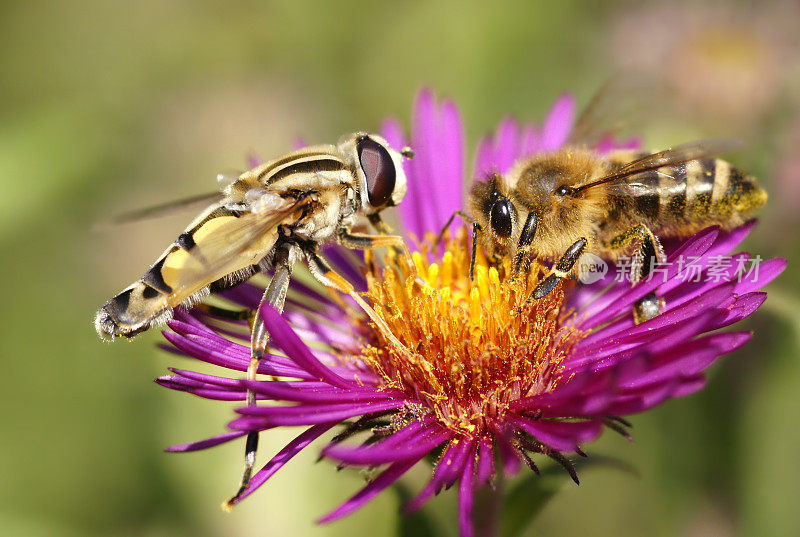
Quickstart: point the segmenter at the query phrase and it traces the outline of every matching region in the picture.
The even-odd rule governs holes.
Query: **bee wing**
[[[575,190],[582,191],[603,184],[609,184],[609,188],[628,193],[645,193],[641,188],[649,188],[643,183],[637,182],[637,175],[664,167],[674,167],[695,160],[715,157],[739,148],[743,145],[739,140],[723,138],[715,138],[690,142],[662,151],[645,155],[626,164],[607,175],[580,187]],[[667,178],[672,176],[665,172],[659,172],[665,174]]]
[[[307,200],[286,200],[286,204],[265,214],[222,205],[210,211],[185,233],[191,238],[189,247],[175,249],[168,253],[161,268],[163,278],[176,296],[182,298],[193,293],[212,282],[256,264],[272,250],[278,237],[278,226],[294,224],[299,218],[299,213],[307,202]]]
[[[678,190],[682,189],[685,178],[685,172],[680,172],[685,163],[673,165],[670,171],[658,169],[656,172],[658,176],[658,181],[653,182],[651,174],[646,175],[642,172],[608,183],[606,187],[609,193],[631,196],[658,195],[662,194],[665,190],[669,191],[673,187]]]
[[[595,94],[578,119],[569,139],[569,145],[593,147],[609,136],[628,137],[640,131],[647,119],[654,115],[654,103],[661,103],[666,101],[664,88],[648,77],[629,73],[611,78]]]

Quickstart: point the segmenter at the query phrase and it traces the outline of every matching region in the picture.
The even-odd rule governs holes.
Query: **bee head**
[[[515,240],[519,237],[521,224],[516,206],[505,191],[503,183],[498,175],[492,175],[487,180],[474,183],[470,195],[470,207],[472,215],[480,225],[485,250],[489,253],[495,255],[513,254],[516,249]]]
[[[401,153],[391,148],[387,141],[380,136],[361,132],[345,136],[339,143],[339,149],[346,158],[356,177],[363,212],[367,215],[376,214],[386,207],[398,205],[406,195],[407,183],[402,164],[404,157],[410,158],[412,152],[405,150]]]

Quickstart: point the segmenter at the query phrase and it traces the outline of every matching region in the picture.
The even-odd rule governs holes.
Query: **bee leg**
[[[312,276],[325,286],[336,291],[349,295],[370,318],[381,332],[397,350],[405,354],[409,353],[408,349],[395,337],[386,323],[360,295],[356,291],[352,284],[332,269],[324,259],[320,256],[311,248],[306,248],[303,252],[308,262],[308,266]]]
[[[277,246],[274,260],[275,272],[262,298],[257,311],[264,305],[268,304],[279,311],[283,309],[293,266],[300,256],[300,250],[296,245],[289,243],[284,243]],[[253,321],[251,340],[251,357],[247,372],[247,380],[252,381],[256,379],[256,374],[261,360],[266,352],[270,338],[260,315],[256,314]],[[247,434],[245,450],[245,467],[240,487],[234,496],[222,505],[224,509],[229,510],[236,504],[249,485],[251,479],[257,451],[259,434],[254,431]],[[247,390],[247,405],[256,405],[256,397],[254,392]]]
[[[587,238],[580,238],[568,248],[551,270],[547,277],[539,283],[533,292],[532,297],[537,300],[542,298],[551,292],[556,286],[560,280],[568,276],[569,273],[582,254],[588,243]]]
[[[443,238],[444,234],[452,223],[456,216],[461,216],[465,220],[474,226],[478,223],[466,213],[460,210],[457,210],[451,215],[434,241],[433,244],[435,246],[439,244]]]
[[[664,263],[666,258],[663,248],[658,239],[646,225],[639,224],[612,240],[608,246],[609,250],[624,251],[631,243],[638,242],[638,246],[631,265],[631,281],[633,285],[649,276],[656,264]],[[634,323],[638,324],[655,317],[664,309],[664,302],[652,291],[640,299],[633,306]]]
[[[435,247],[442,241],[444,234],[452,223],[455,217],[456,216],[460,216],[472,226],[472,249],[470,263],[470,279],[474,281],[474,275],[477,253],[477,247],[478,233],[481,228],[478,222],[463,211],[457,210],[452,214],[435,239],[432,245]]]
[[[513,263],[513,274],[516,275],[519,271],[527,254],[529,253],[529,249],[535,234],[537,226],[537,214],[534,212],[530,212],[527,217],[521,232],[517,247],[517,252],[515,255]]]

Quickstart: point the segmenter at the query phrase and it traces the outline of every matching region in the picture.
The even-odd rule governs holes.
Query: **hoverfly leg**
[[[397,350],[403,353],[409,353],[408,349],[396,338],[386,323],[358,293],[351,283],[331,268],[328,263],[311,248],[305,248],[304,253],[308,262],[308,266],[312,276],[325,286],[330,289],[346,294],[352,298],[357,304],[370,318],[375,324],[378,329]]]
[[[556,286],[560,280],[568,276],[568,275],[582,254],[588,243],[587,238],[580,238],[568,248],[550,271],[547,277],[539,283],[532,293],[532,297],[537,300],[542,298],[551,292]]]
[[[345,229],[339,233],[339,241],[343,246],[353,249],[368,250],[384,246],[392,248],[396,252],[402,253],[409,267],[414,273],[418,274],[417,267],[413,260],[412,255],[405,241],[401,236],[393,235],[373,235],[352,233]],[[417,284],[423,287],[428,287],[428,284],[421,276],[417,275],[415,279]]]
[[[372,213],[367,218],[370,223],[380,234],[387,235],[391,235],[393,231],[390,226],[383,221],[379,213]]]
[[[657,264],[665,263],[666,258],[663,248],[659,240],[646,225],[639,224],[612,240],[608,249],[619,251],[625,251],[631,243],[639,242],[631,266],[631,282],[633,286],[648,277]],[[655,292],[651,292],[640,299],[634,304],[632,311],[635,323],[639,324],[655,317],[664,309],[664,301],[656,296]]]
[[[372,213],[367,218],[371,225],[382,235],[392,235],[393,231],[391,227],[383,221],[379,213]],[[398,245],[392,245],[391,248],[395,254],[410,256],[407,247],[404,252]]]
[[[193,309],[217,317],[221,318],[227,321],[248,321],[248,324],[252,325],[256,313],[255,310],[247,309],[233,310],[219,307],[203,303],[194,306]]]
[[[396,237],[401,240],[397,243],[390,246],[392,250],[396,255],[402,255],[405,257],[410,269],[417,272],[417,268],[413,261],[410,250],[405,242],[401,237]],[[392,229],[383,221],[378,212],[368,216],[369,221],[382,236],[392,236]],[[365,246],[351,246],[344,242],[342,242],[346,247],[360,249],[367,249],[376,247],[369,243]],[[416,281],[419,285],[424,287],[428,285],[418,274]],[[345,230],[346,237],[353,237],[357,235]]]
[[[347,248],[354,249],[367,250],[382,247],[390,247],[396,252],[400,252],[405,257],[410,269],[416,270],[411,253],[405,241],[401,236],[395,235],[373,235],[356,233],[352,233],[345,229],[340,232],[338,237],[341,244]]]
[[[268,304],[279,311],[283,310],[293,266],[301,254],[298,247],[290,243],[284,243],[277,246],[273,263],[275,267],[275,271],[268,287],[263,295],[253,320],[251,340],[251,357],[247,371],[247,380],[255,381],[259,364],[267,350],[270,338],[259,312],[263,305]],[[222,505],[224,509],[229,510],[237,503],[250,484],[257,451],[259,432],[253,431],[248,434],[246,439],[244,471],[240,487],[234,496]],[[256,400],[255,392],[247,389],[247,405],[256,405]]]

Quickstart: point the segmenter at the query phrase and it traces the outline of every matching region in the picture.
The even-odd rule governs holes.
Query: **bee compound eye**
[[[563,185],[561,186],[560,186],[555,190],[555,194],[562,197],[573,194],[573,189],[567,186]]]
[[[361,167],[366,177],[367,193],[369,203],[374,207],[384,207],[389,203],[395,187],[396,179],[396,172],[393,160],[385,147],[369,137],[364,137],[358,143],[358,154]]]
[[[490,211],[490,225],[495,234],[502,238],[507,238],[511,236],[513,222],[511,213],[512,209],[510,201],[506,198],[501,196],[492,204]]]

